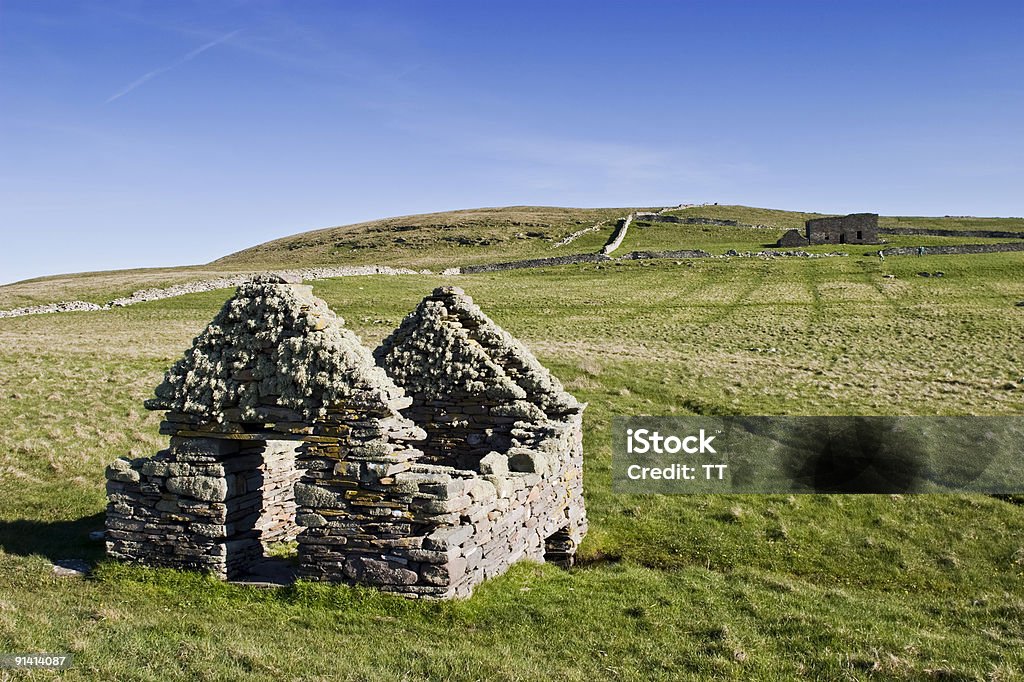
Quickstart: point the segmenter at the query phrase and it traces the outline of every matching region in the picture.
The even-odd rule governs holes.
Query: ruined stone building
[[[805,222],[806,238],[808,244],[871,244],[878,243],[878,215],[873,213],[859,213],[841,216],[812,219]]]
[[[776,246],[781,247],[785,247],[806,246],[808,242],[807,238],[795,229],[790,229],[784,233],[776,243]]]
[[[425,298],[373,355],[309,287],[266,275],[241,286],[177,364],[171,368],[146,408],[165,411],[160,433],[170,436],[169,447],[148,458],[116,460],[108,469],[107,551],[110,557],[156,566],[203,570],[228,579],[244,575],[274,541],[298,540],[298,578],[370,585],[407,596],[443,598],[468,595],[475,585],[525,558],[569,564],[587,528],[582,485],[582,406],[522,345],[494,323],[460,289],[444,286]]]

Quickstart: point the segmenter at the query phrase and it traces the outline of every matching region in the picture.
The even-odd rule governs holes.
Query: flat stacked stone
[[[191,349],[168,371],[162,384],[156,388],[156,397],[146,402],[146,408],[167,411],[161,432],[171,435],[220,433],[275,432],[285,435],[313,433],[312,422],[327,417],[328,408],[382,412],[404,404],[402,393],[390,382],[354,333],[344,327],[344,320],[333,313],[322,300],[313,296],[311,286],[285,282],[283,278],[265,274],[244,285],[194,341]]]
[[[146,408],[166,411],[160,432],[171,436],[171,448],[152,458],[131,461],[120,460],[108,469],[108,551],[111,556],[159,566],[205,569],[223,577],[235,577],[261,558],[267,543],[298,538],[301,574],[343,581],[343,567],[319,562],[326,535],[346,542],[340,530],[302,532],[298,521],[327,510],[318,505],[347,490],[333,471],[335,460],[385,452],[389,458],[414,460],[420,453],[408,444],[424,435],[396,410],[409,402],[374,362],[370,353],[335,314],[305,286],[274,276],[263,276],[241,286],[180,361],[171,368]],[[296,491],[318,490],[319,495],[296,497]]]
[[[166,411],[160,430],[170,436],[170,448],[148,458],[115,461],[108,469],[108,552],[112,557],[159,566],[208,571],[225,579],[241,574],[262,557],[267,543],[297,538],[300,577],[366,585],[412,597],[468,596],[474,586],[523,558],[570,563],[587,525],[582,496],[582,407],[518,342],[494,324],[458,289],[439,289],[426,298],[377,353],[387,372],[336,315],[305,286],[270,276],[244,284],[165,377],[147,408]]]
[[[523,426],[559,422],[584,409],[537,360],[529,350],[486,316],[459,287],[441,287],[425,298],[375,352],[376,360],[412,399],[412,406],[402,412],[426,429],[428,436],[422,447],[429,460],[462,468],[477,469],[481,458],[492,451],[505,451],[518,444],[512,432],[519,423],[520,436],[533,439],[523,430]]]
[[[423,461],[457,470],[475,472],[496,488],[501,506],[486,510],[487,522],[467,519],[480,535],[460,548],[463,552],[486,549],[491,561],[471,581],[477,581],[497,565],[502,569],[522,556],[544,558],[550,538],[550,559],[569,564],[587,527],[582,486],[582,412],[585,406],[572,397],[527,348],[486,316],[465,292],[456,287],[441,287],[425,298],[374,353],[375,358],[413,402],[403,413],[426,431]]]

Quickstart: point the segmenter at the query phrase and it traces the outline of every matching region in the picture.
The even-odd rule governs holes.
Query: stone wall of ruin
[[[339,460],[314,444],[303,462],[334,466],[334,484],[326,487],[302,483],[296,488],[299,505],[301,577],[372,585],[382,590],[410,596],[444,598],[468,595],[479,581],[499,575],[519,559],[569,563],[587,528],[582,495],[582,430],[578,418],[533,447],[485,457],[480,471],[447,466],[381,458]]]
[[[843,216],[836,216],[812,219],[805,222],[805,236],[810,244],[865,243],[877,243],[878,215],[870,213],[860,213]]]
[[[170,448],[150,458],[117,461],[107,469],[107,547],[110,557],[133,560],[143,557],[146,564],[163,567],[206,570],[222,578],[235,577],[261,558],[268,544],[296,538],[294,486],[298,478],[294,448],[288,444],[235,441],[216,438],[172,438]]]
[[[803,246],[808,244],[807,238],[794,229],[786,231],[779,239],[776,244],[776,246],[784,247]]]
[[[582,488],[582,406],[514,339],[488,319],[459,289],[440,289],[428,296],[378,352],[384,367],[307,287],[271,278],[242,286],[166,377],[147,407],[166,412],[160,431],[171,436],[169,448],[149,458],[116,460],[108,469],[107,549],[110,557],[154,566],[207,571],[222,578],[237,578],[264,556],[268,543],[295,538],[298,543],[298,574],[302,578],[367,585],[417,598],[465,596],[482,580],[498,574],[523,557],[569,564],[587,527]]]

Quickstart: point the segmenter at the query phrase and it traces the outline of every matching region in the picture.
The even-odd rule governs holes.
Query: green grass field
[[[1024,507],[986,496],[623,496],[610,492],[610,418],[635,414],[1021,414],[1024,391],[1024,307],[1024,253],[955,256],[762,260],[756,259],[626,262],[444,278],[432,276],[360,277],[315,282],[314,289],[373,347],[436,285],[454,282],[469,292],[494,320],[525,342],[588,408],[585,415],[585,486],[591,529],[573,570],[526,563],[481,586],[469,601],[417,602],[342,586],[307,584],[267,591],[221,584],[199,575],[110,564],[86,534],[103,527],[103,467],[116,457],[149,455],[166,443],[141,403],[231,292],[208,292],[103,312],[32,316],[0,321],[0,652],[68,651],[77,658],[61,679],[423,679],[876,679],[1019,680],[1024,662]],[[84,557],[98,566],[86,580],[52,577],[49,560]],[[915,272],[940,270],[944,278],[920,278]]]

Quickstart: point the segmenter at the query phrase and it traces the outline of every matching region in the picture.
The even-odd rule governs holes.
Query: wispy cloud
[[[126,95],[155,77],[171,70],[195,58],[204,52],[216,46],[229,40],[240,33],[242,29],[236,29],[192,50],[168,65],[148,72],[126,86],[108,98],[104,104],[108,104]]]

